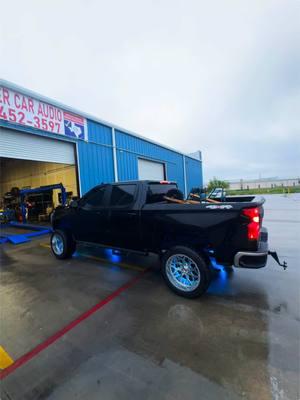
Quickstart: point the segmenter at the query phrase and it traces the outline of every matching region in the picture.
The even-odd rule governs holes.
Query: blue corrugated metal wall
[[[93,187],[99,184],[114,181],[113,151],[112,148],[112,129],[108,127],[92,121],[88,120],[88,142],[78,141],[78,156],[79,174],[81,190],[81,194],[83,194]]]
[[[129,180],[138,179],[138,158],[140,157],[155,161],[164,162],[166,166],[167,179],[177,181],[178,184],[181,190],[184,191],[184,180],[183,159],[182,155],[170,150],[142,139],[123,132],[118,130],[115,131],[116,136],[116,140],[118,168],[119,180]]]
[[[77,144],[78,169],[80,182],[80,189],[81,195],[85,193],[94,186],[103,182],[110,182],[114,181],[114,171],[112,137],[112,129],[102,124],[88,120],[88,142],[68,138],[27,127],[9,123],[5,121],[1,120],[0,125],[9,127],[27,132],[49,137],[59,140],[66,140]],[[155,144],[143,139],[115,129],[118,173],[119,180],[133,180],[138,179],[138,158],[140,157],[155,161],[163,162],[166,166],[167,179],[177,182],[180,189],[184,192],[184,178],[183,155]],[[186,165],[187,191],[189,192],[192,187],[197,187],[202,186],[202,166],[201,162],[186,156]]]
[[[104,147],[104,146],[92,143],[78,142],[78,157],[79,169],[81,192],[83,194],[93,187],[99,184],[114,181],[114,175],[113,162],[112,147]]]
[[[186,162],[186,170],[187,190],[188,194],[193,187],[197,187],[198,188],[203,186],[202,166],[202,162],[186,156],[185,158]]]
[[[88,120],[88,142],[92,142],[94,143],[108,145],[112,146],[112,130],[110,127]]]

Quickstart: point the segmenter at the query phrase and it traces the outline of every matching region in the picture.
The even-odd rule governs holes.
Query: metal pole
[[[186,159],[184,154],[183,156],[183,163],[184,179],[184,185],[185,199],[187,196],[187,184],[186,169]]]
[[[117,159],[116,142],[115,133],[115,129],[116,128],[112,127],[112,137],[113,155],[114,173],[115,182],[118,182],[118,172]]]

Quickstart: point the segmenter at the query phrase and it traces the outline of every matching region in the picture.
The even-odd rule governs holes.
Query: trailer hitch
[[[287,265],[286,261],[283,261],[283,263],[281,263],[278,256],[276,251],[270,251],[269,249],[268,254],[272,256],[273,258],[278,264],[279,265],[285,270],[287,269]]]

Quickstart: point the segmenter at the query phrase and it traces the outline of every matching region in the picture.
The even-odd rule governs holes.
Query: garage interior
[[[79,195],[75,153],[75,148],[73,143],[66,142],[30,135],[16,131],[10,131],[3,129],[1,133],[0,143],[1,147],[0,156],[0,196],[1,222],[8,222],[13,221],[35,223],[49,223],[51,213],[53,209],[64,202],[68,202]],[[61,193],[64,189],[66,196]]]
[[[19,196],[15,196],[12,189],[14,188],[23,189],[31,189],[36,188],[36,192],[27,195],[25,200],[29,207],[28,218],[28,222],[40,222],[49,220],[49,216],[55,207],[61,204],[61,191],[58,189],[51,189],[39,192],[38,188],[42,188],[46,186],[51,186],[60,183],[64,185],[67,195],[67,201],[78,196],[75,165],[16,159],[4,158],[0,158],[1,179],[0,184],[0,195],[3,203],[1,208],[6,209],[15,210],[18,216],[18,209],[20,206],[20,200]]]

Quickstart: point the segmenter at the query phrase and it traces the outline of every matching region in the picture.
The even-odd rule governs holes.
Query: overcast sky
[[[294,177],[300,174],[300,0],[220,0],[216,1],[186,0],[127,0],[113,1],[88,0],[14,1],[0,0],[1,18],[0,77],[30,89],[187,153],[200,149],[203,153],[205,181],[214,176],[221,178],[249,178],[277,176]]]

